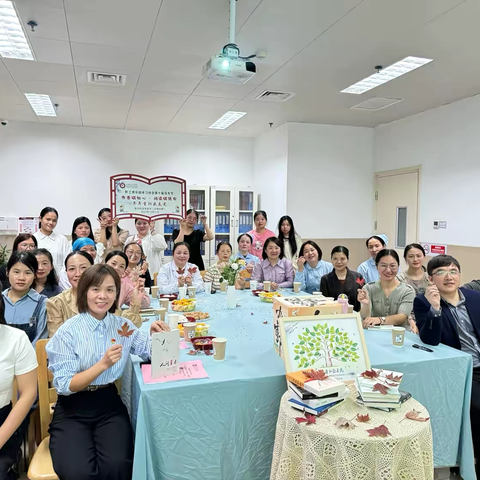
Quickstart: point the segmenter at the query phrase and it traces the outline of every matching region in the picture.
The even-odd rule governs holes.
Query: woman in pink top
[[[276,237],[273,231],[266,229],[267,220],[267,216],[266,212],[262,210],[258,210],[254,215],[255,229],[248,232],[252,237],[253,241],[250,250],[251,254],[262,260],[263,245],[267,239],[271,237]]]

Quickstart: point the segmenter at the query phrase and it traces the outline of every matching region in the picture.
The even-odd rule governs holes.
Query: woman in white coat
[[[148,270],[149,270],[152,280],[155,274],[159,272],[162,266],[162,252],[166,249],[167,245],[164,236],[155,232],[155,221],[149,223],[145,220],[136,218],[135,225],[138,233],[127,238],[125,245],[135,242],[134,243],[141,245],[149,266]]]
[[[172,261],[162,267],[157,278],[157,283],[160,294],[174,293],[178,293],[180,287],[187,287],[192,286],[196,287],[196,291],[200,292],[204,291],[204,282],[197,266],[188,262],[190,255],[190,246],[185,242],[180,242],[174,245]]]

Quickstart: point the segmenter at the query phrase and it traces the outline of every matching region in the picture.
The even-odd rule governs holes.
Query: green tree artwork
[[[343,329],[339,328],[330,327],[326,324],[313,326],[313,331],[306,327],[302,334],[298,335],[299,343],[294,345],[294,351],[295,355],[294,359],[297,363],[299,369],[313,366],[314,364],[317,368],[326,367],[332,367],[334,359],[340,362],[355,362],[359,359],[358,350],[358,344],[349,339],[348,334]]]

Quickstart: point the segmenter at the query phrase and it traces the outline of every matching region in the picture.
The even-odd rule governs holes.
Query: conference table
[[[196,310],[209,312],[210,334],[227,338],[226,361],[218,362],[206,355],[188,356],[189,349],[180,350],[180,362],[201,360],[209,378],[150,384],[144,384],[139,357],[131,355],[122,380],[122,398],[129,411],[135,433],[135,448],[133,480],[241,480],[269,479],[278,412],[281,398],[287,389],[283,362],[273,349],[273,304],[263,302],[249,291],[237,291],[237,309],[227,309],[225,293],[197,294]],[[460,465],[463,480],[475,480],[474,464],[469,415],[472,374],[472,356],[443,345],[432,347],[433,353],[412,348],[413,343],[422,344],[418,336],[407,332],[404,349],[392,347],[390,331],[365,331],[371,366],[403,372],[402,389],[409,391],[430,412],[433,435],[435,467]],[[148,332],[154,317],[148,317],[140,329]],[[152,299],[152,307],[158,306],[158,300]],[[296,295],[289,291],[281,295]]]

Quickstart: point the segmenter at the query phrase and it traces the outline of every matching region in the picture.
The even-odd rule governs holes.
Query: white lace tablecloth
[[[432,480],[434,476],[432,437],[430,421],[422,422],[405,419],[405,413],[413,409],[421,412],[421,417],[429,417],[428,413],[422,405],[413,399],[408,400],[397,410],[389,413],[360,406],[355,401],[357,394],[353,387],[350,397],[341,404],[316,420],[316,424],[297,423],[295,418],[304,415],[301,411],[292,408],[288,403],[288,394],[283,394],[278,417],[270,480]],[[358,414],[369,414],[371,420],[365,423],[353,422],[356,426],[353,430],[335,427],[335,423],[340,416],[350,420]],[[384,423],[392,435],[387,437],[370,437],[366,430],[374,428]]]

